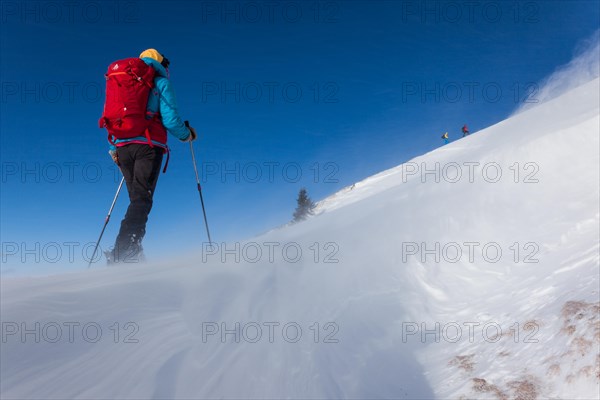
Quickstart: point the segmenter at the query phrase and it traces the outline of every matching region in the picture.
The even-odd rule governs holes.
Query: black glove
[[[192,127],[188,125],[188,128],[190,132],[190,135],[183,141],[185,142],[189,142],[193,141],[197,139],[197,135],[196,130]]]
[[[120,166],[119,162],[118,155],[117,151],[113,149],[111,149],[110,151],[109,149],[109,154],[111,157],[114,163],[118,166]]]

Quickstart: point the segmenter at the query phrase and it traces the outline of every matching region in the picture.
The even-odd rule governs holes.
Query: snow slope
[[[1,313],[2,325],[0,398],[5,399],[46,398],[354,398],[490,398],[501,399],[570,398],[600,398],[599,187],[600,86],[598,78],[540,106],[349,187],[319,203],[319,215],[304,222],[256,238],[251,242],[203,249],[193,256],[167,265],[132,266],[37,278],[3,278],[1,284]]]

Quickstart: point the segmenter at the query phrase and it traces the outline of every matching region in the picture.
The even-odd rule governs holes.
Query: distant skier
[[[468,135],[469,135],[469,130],[467,125],[465,124],[462,128],[463,137],[464,137]]]
[[[443,138],[446,145],[447,144],[449,143],[449,137],[448,132],[446,132],[441,136],[442,140]]]
[[[188,128],[180,117],[173,88],[168,78],[169,60],[153,48],[142,52],[139,57],[116,61],[110,65],[106,76],[107,82],[106,101],[103,114],[100,120],[100,127],[106,127],[109,134],[110,149],[109,153],[113,160],[119,167],[125,179],[130,201],[127,211],[123,220],[113,249],[106,253],[108,264],[123,262],[136,262],[144,259],[141,244],[146,231],[146,225],[153,203],[153,197],[160,171],[164,153],[167,153],[168,162],[167,132],[184,142],[196,140],[197,134],[193,127]],[[128,110],[128,114],[123,113],[124,108]]]

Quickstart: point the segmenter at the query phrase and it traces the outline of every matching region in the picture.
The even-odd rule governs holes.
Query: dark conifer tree
[[[303,220],[307,218],[307,216],[312,215],[315,205],[309,197],[305,188],[301,188],[299,192],[297,200],[297,206],[295,211],[293,215],[293,222],[298,222]]]

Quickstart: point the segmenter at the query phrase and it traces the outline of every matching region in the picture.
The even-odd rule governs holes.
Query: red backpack
[[[138,58],[128,58],[116,61],[109,65],[106,75],[106,96],[103,114],[99,121],[99,128],[107,128],[109,141],[113,144],[115,139],[122,139],[145,135],[148,141],[152,145],[149,128],[156,118],[146,119],[148,96],[154,85],[155,69]]]

